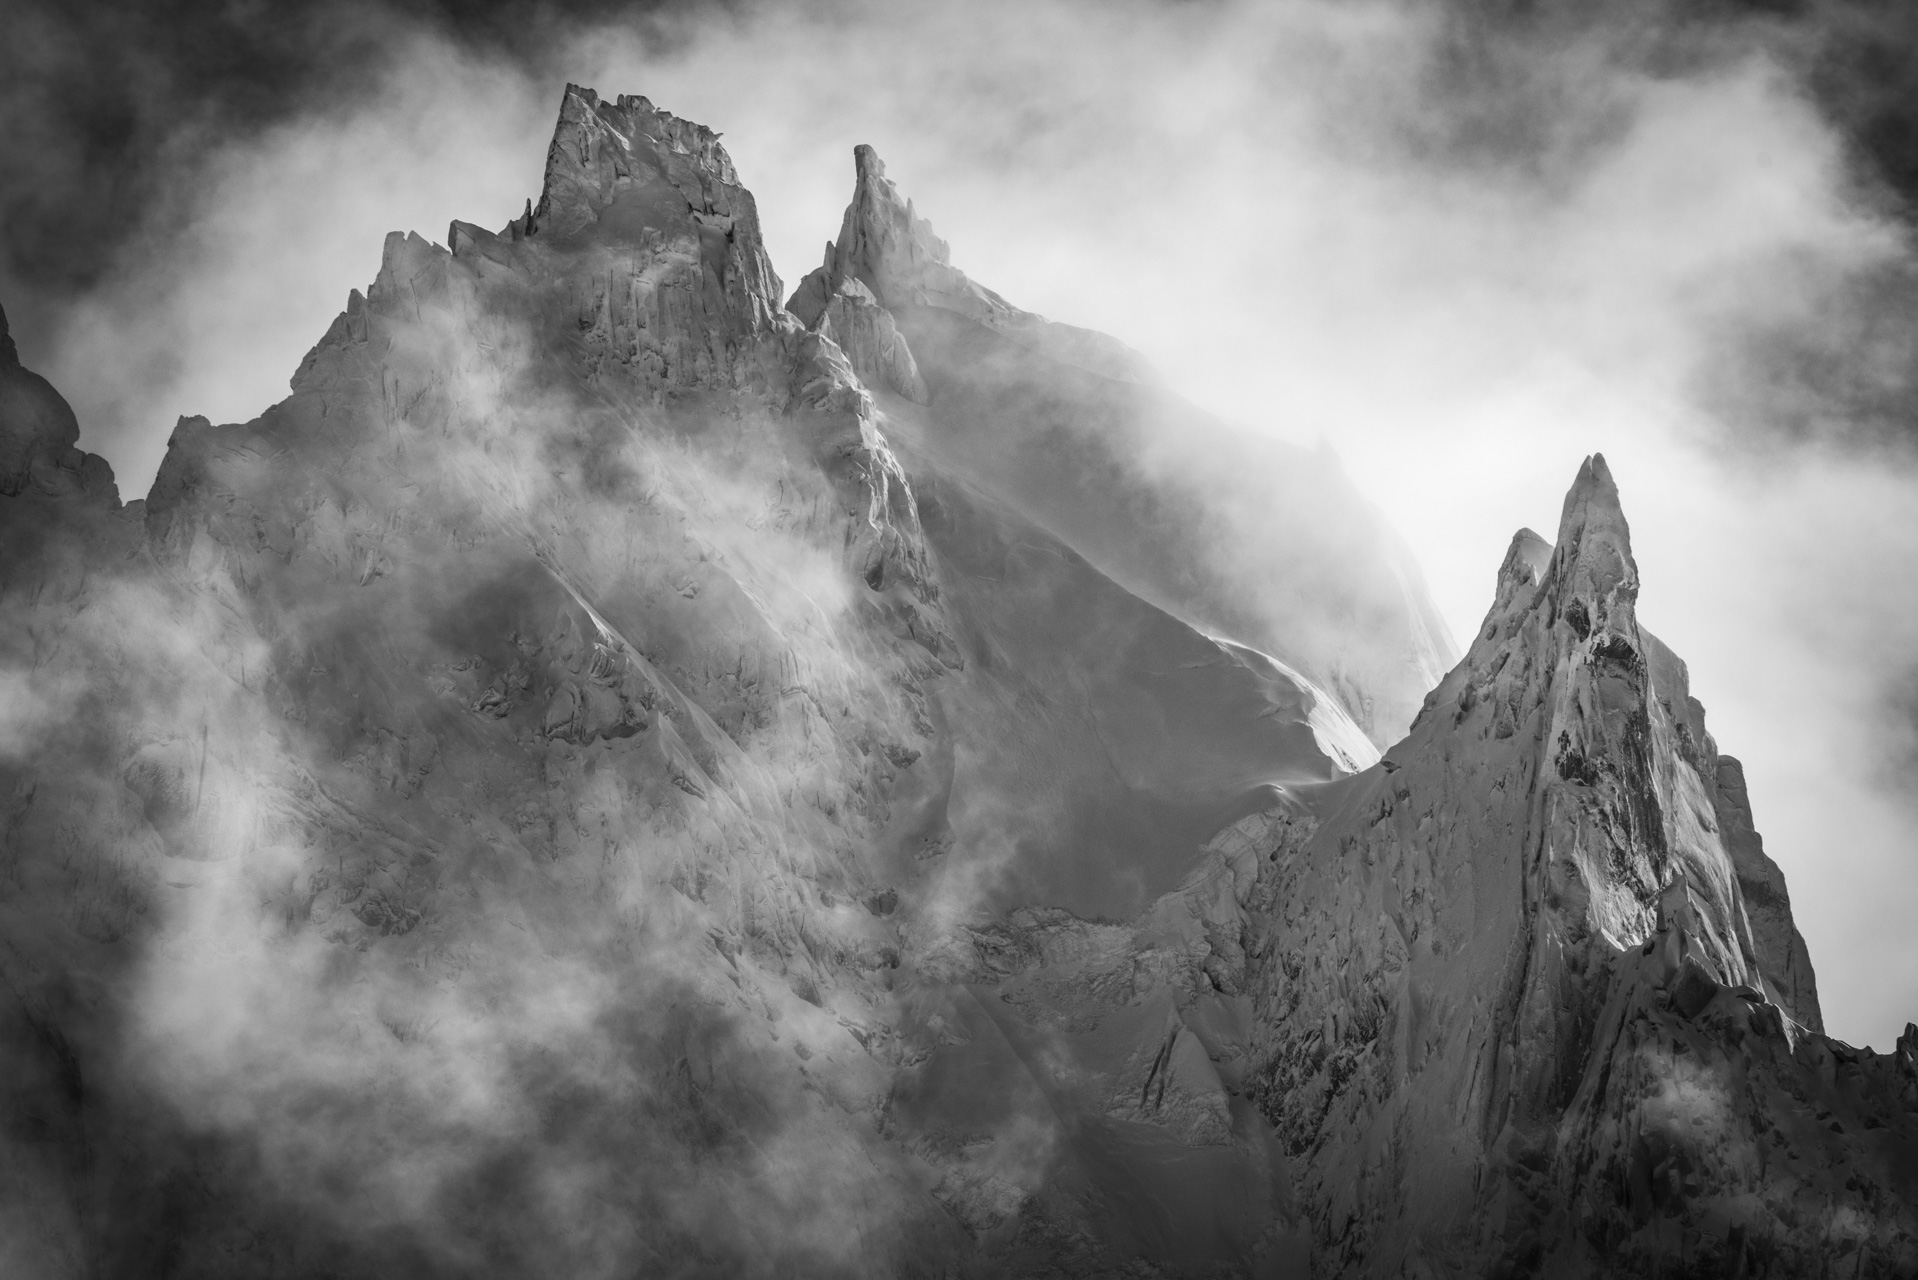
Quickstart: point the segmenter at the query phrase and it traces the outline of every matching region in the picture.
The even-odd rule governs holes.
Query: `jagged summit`
[[[1574,614],[1573,627],[1602,627],[1613,608],[1629,611],[1637,599],[1638,577],[1630,546],[1630,531],[1621,506],[1618,489],[1602,454],[1594,454],[1584,461],[1564,503],[1552,575],[1573,598],[1592,613],[1582,624]]]
[[[542,196],[523,232],[565,235],[578,230],[616,200],[627,186],[646,187],[659,178],[680,189],[694,210],[714,213],[714,198],[725,199],[713,186],[742,190],[738,175],[715,131],[657,108],[645,96],[620,94],[611,102],[602,102],[594,90],[569,83],[563,95],[559,118],[548,154]],[[689,162],[683,167],[669,163],[674,156]]]
[[[1733,884],[1735,872],[1715,829],[1716,751],[1703,727],[1703,709],[1690,697],[1684,664],[1636,621],[1638,574],[1617,486],[1602,454],[1585,458],[1563,504],[1557,543],[1539,572],[1546,546],[1531,530],[1518,532],[1501,568],[1497,598],[1465,658],[1428,700],[1428,716],[1451,703],[1456,721],[1489,713],[1496,739],[1524,740],[1530,722],[1571,813],[1595,813],[1609,834],[1602,843],[1567,838],[1548,872],[1589,905],[1588,925],[1625,947],[1645,938],[1655,925],[1658,893],[1675,877],[1690,877],[1718,909],[1709,916],[1719,966],[1729,980],[1744,980],[1753,954]]]
[[[781,310],[782,285],[766,253],[753,197],[744,187],[716,132],[658,109],[644,96],[622,95],[606,103],[591,89],[569,84],[563,97],[538,202],[497,237],[512,243],[527,239],[565,254],[606,256],[608,270],[630,274],[634,255],[682,266],[685,278],[663,296],[726,318],[721,328],[731,340],[771,330]],[[622,299],[601,288],[609,322],[654,291],[632,277]],[[496,237],[468,223],[454,223],[448,243],[457,255],[465,247],[489,245]],[[573,276],[588,275],[577,264],[557,270]]]
[[[1273,846],[1247,909],[1281,920],[1262,941],[1280,961],[1252,987],[1259,1026],[1272,1029],[1256,1051],[1261,1102],[1301,1167],[1301,1193],[1325,1222],[1321,1275],[1644,1275],[1683,1257],[1693,1274],[1804,1275],[1820,1264],[1821,1236],[1772,1224],[1804,1183],[1767,1177],[1789,1156],[1805,1179],[1877,1205],[1909,1203],[1910,1167],[1837,1135],[1893,1125],[1906,1152],[1918,1136],[1893,1094],[1918,1101],[1918,1075],[1903,1061],[1822,1040],[1809,958],[1783,907],[1783,879],[1758,847],[1737,761],[1718,755],[1678,658],[1636,621],[1630,535],[1610,470],[1598,455],[1585,461],[1567,496],[1556,548],[1521,529],[1501,563],[1496,600],[1472,646],[1382,766],[1301,797],[1310,819],[1287,807],[1264,816]],[[1880,1213],[1887,1232],[1861,1273],[1894,1274],[1916,1261],[1907,1209]]]
[[[1621,499],[1616,482],[1602,453],[1594,453],[1583,460],[1562,504],[1560,534],[1593,523],[1608,527],[1624,521]]]
[[[801,281],[786,305],[805,325],[814,325],[847,280],[857,280],[870,290],[879,305],[895,313],[910,307],[929,307],[952,312],[1069,365],[1112,378],[1137,381],[1147,378],[1143,359],[1115,339],[1093,331],[1053,322],[1018,308],[950,264],[950,248],[886,175],[885,164],[869,144],[855,147],[855,188],[837,240],[827,245],[823,263]]]
[[[1565,597],[1570,625],[1584,637],[1594,625],[1601,625],[1613,607],[1628,611],[1636,599],[1637,571],[1631,553],[1629,530],[1616,484],[1602,454],[1594,454],[1584,459],[1563,503],[1556,545],[1528,527],[1516,531],[1499,568],[1494,602],[1480,631],[1481,642],[1494,638],[1498,627],[1533,602],[1536,591],[1548,589]]]
[[[1020,314],[994,292],[976,285],[950,266],[950,248],[887,177],[884,163],[869,144],[855,147],[855,188],[836,241],[828,243],[823,265],[803,281],[787,306],[806,323],[811,323],[833,290],[849,278],[863,282],[882,306],[941,305],[988,324]]]
[[[1528,527],[1516,531],[1498,571],[1494,602],[1473,646],[1509,644],[1515,614],[1541,604],[1551,625],[1562,617],[1580,643],[1615,617],[1621,630],[1634,629],[1638,576],[1631,549],[1631,536],[1617,486],[1602,453],[1585,457],[1564,500],[1555,544]]]

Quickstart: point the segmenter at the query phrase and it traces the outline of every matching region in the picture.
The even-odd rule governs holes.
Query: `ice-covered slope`
[[[1868,1275],[1907,1265],[1916,1042],[1876,1057],[1816,1037],[1813,976],[1731,763],[1716,756],[1676,660],[1635,627],[1626,529],[1601,463],[1579,479],[1556,550],[1519,540],[1485,631],[1384,763],[1295,652],[1363,708],[1365,671],[1313,638],[1373,624],[1395,561],[1325,553],[1311,530],[1371,528],[1347,498],[1259,551],[1299,595],[1282,661],[1200,608],[1245,577],[1176,577],[1208,543],[1203,489],[1153,480],[1154,400],[1111,342],[1046,326],[956,275],[898,265],[930,236],[863,159],[845,261],[808,320],[783,307],[749,197],[713,134],[645,102],[567,91],[540,201],[498,234],[455,222],[444,247],[403,235],[294,376],[292,396],[250,424],[181,423],[150,498],[123,506],[53,391],[0,352],[0,804],[0,1271],[31,1275],[1389,1275],[1642,1271],[1674,1256],[1787,1274],[1823,1228]]]

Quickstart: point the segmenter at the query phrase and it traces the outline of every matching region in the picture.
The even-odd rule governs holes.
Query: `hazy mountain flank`
[[[1718,754],[1679,659],[1637,624],[1630,533],[1602,457],[1579,472],[1554,543],[1519,532],[1482,628],[1459,659],[1404,550],[1325,455],[1247,439],[1175,398],[1115,339],[1037,318],[969,279],[865,147],[841,233],[789,300],[762,247],[755,205],[713,132],[633,98],[567,89],[539,201],[498,233],[454,222],[444,246],[403,235],[292,377],[292,395],[245,425],[182,419],[150,496],[125,505],[57,392],[0,350],[0,1274],[62,1276],[1903,1276],[1918,1274],[1918,1027],[1885,1056],[1828,1039],[1781,873],[1762,851],[1737,760]]]

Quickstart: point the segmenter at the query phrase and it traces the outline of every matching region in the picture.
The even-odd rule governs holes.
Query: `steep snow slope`
[[[1887,1058],[1819,1038],[1812,973],[1731,761],[1716,756],[1676,659],[1635,626],[1628,535],[1601,462],[1579,478],[1556,549],[1521,535],[1484,631],[1385,762],[1298,664],[1364,708],[1367,670],[1402,697],[1420,622],[1385,541],[1342,496],[1223,577],[1176,576],[1227,524],[1151,515],[1204,493],[1141,462],[1167,408],[1115,342],[1031,318],[958,275],[865,155],[840,257],[783,309],[748,195],[713,134],[645,102],[567,91],[540,202],[498,234],[455,222],[445,248],[402,235],[294,377],[292,397],[248,425],[182,421],[150,498],[123,507],[55,393],[0,350],[0,799],[0,1229],[3,1270],[30,1275],[1471,1275],[1707,1265],[1787,1274],[1824,1248],[1870,1276],[1910,1269],[1915,1033]],[[1247,634],[1204,612],[1261,562],[1281,570],[1301,609],[1260,613],[1295,665],[1205,633]],[[1335,636],[1386,617],[1399,629],[1382,666],[1361,669]],[[1335,526],[1371,549],[1356,559],[1315,540]]]

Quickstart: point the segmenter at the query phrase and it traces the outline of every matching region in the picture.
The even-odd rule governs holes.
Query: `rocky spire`
[[[828,243],[822,266],[804,278],[787,306],[810,326],[845,280],[859,280],[881,306],[939,305],[989,324],[993,316],[1007,317],[1015,312],[1002,298],[976,286],[949,265],[949,248],[885,175],[885,165],[870,144],[855,147],[855,191],[844,214],[838,240]]]
[[[1585,903],[1578,927],[1593,929],[1622,947],[1636,944],[1658,924],[1660,892],[1680,878],[1700,904],[1702,945],[1723,982],[1751,981],[1754,952],[1729,856],[1710,817],[1717,789],[1715,757],[1682,662],[1637,623],[1635,605],[1640,582],[1617,486],[1602,454],[1585,459],[1564,501],[1556,546],[1548,554],[1537,534],[1521,530],[1501,570],[1497,600],[1464,663],[1454,714],[1461,723],[1482,702],[1491,704],[1494,734],[1510,735],[1535,712],[1548,786],[1542,819],[1552,856],[1541,867],[1540,895]],[[1523,584],[1536,574],[1539,585],[1528,593]]]
[[[881,307],[896,313],[905,308],[926,307],[954,313],[1064,363],[1102,375],[1127,380],[1144,380],[1144,360],[1117,340],[1091,330],[1060,324],[1013,306],[995,292],[976,283],[950,264],[950,248],[887,176],[884,163],[870,145],[855,147],[855,191],[844,215],[838,239],[827,246],[823,264],[803,279],[786,306],[811,328],[849,279],[863,284]]]
[[[1635,619],[1638,575],[1617,487],[1602,456],[1583,463],[1565,501],[1555,547],[1529,529],[1516,533],[1499,570],[1496,598],[1466,656],[1434,691],[1409,736],[1390,750],[1385,768],[1336,783],[1310,802],[1314,822],[1280,813],[1290,837],[1266,857],[1253,907],[1286,915],[1266,944],[1283,962],[1252,992],[1261,1023],[1269,1028],[1267,1113],[1293,1151],[1307,1157],[1306,1196],[1323,1196],[1336,1236],[1351,1212],[1382,1224],[1369,1242],[1343,1237],[1348,1256],[1389,1256],[1415,1236],[1475,1216],[1508,1241],[1574,1198],[1561,1183],[1539,1196],[1527,1179],[1486,1174],[1508,1160],[1580,1179],[1598,1158],[1587,1133],[1554,1129],[1577,1099],[1589,1115],[1626,1115],[1642,1094],[1622,1095],[1613,1069],[1666,1043],[1642,1028],[1649,1011],[1684,1022],[1747,1010],[1788,1053],[1788,1026],[1816,1008],[1809,963],[1788,921],[1768,912],[1760,933],[1748,917],[1748,884],[1771,893],[1749,823],[1688,689],[1685,665]],[[1371,1144],[1403,1124],[1419,1136],[1387,1162],[1411,1171],[1371,1209],[1352,1199],[1354,1180],[1384,1157]],[[1382,1009],[1377,1020],[1349,1022],[1354,1005]],[[1317,916],[1285,905],[1318,893]]]
[[[1631,554],[1629,529],[1621,507],[1617,488],[1602,453],[1586,458],[1564,502],[1557,546],[1550,572],[1569,623],[1582,639],[1595,628],[1602,628],[1616,611],[1622,628],[1636,626],[1632,613],[1638,590],[1638,573]]]

